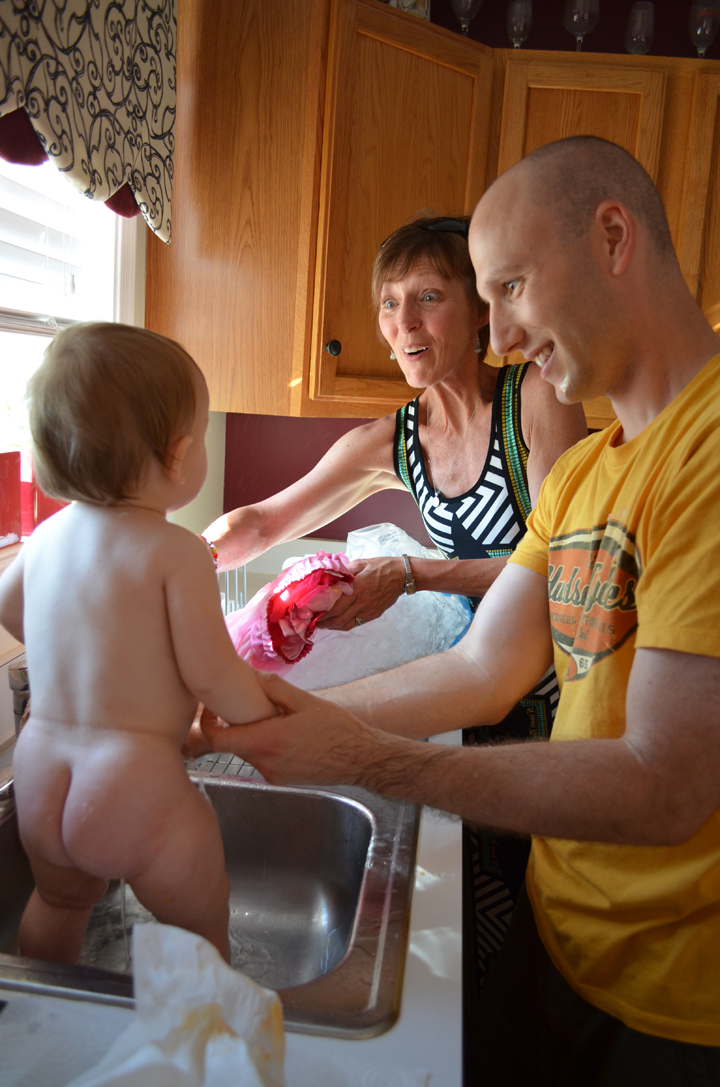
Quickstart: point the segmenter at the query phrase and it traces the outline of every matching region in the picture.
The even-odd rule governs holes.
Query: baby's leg
[[[141,903],[161,922],[178,926],[199,934],[211,942],[229,963],[230,951],[228,935],[230,886],[224,863],[224,852],[218,821],[211,806],[188,780],[186,793],[174,812],[171,831],[157,845],[154,858],[142,871],[129,879],[133,891]]]
[[[36,884],[22,917],[19,933],[19,951],[21,955],[44,960],[72,963],[77,962],[93,907],[104,895],[108,886],[107,881],[87,874],[74,867],[58,867],[27,849]]]
[[[36,885],[22,917],[19,935],[19,954],[39,959],[72,963],[77,961],[93,906],[101,899],[107,888],[107,882],[77,868],[67,853],[62,840],[62,816],[71,778],[68,767],[55,764],[49,754],[35,751],[31,736],[23,735],[24,743],[20,745],[14,763],[16,790],[20,807],[20,832],[24,847],[30,861]]]

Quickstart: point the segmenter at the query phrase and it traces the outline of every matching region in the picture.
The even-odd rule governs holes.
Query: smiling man
[[[475,211],[470,239],[479,292],[490,304],[491,345],[499,355],[517,350],[536,362],[563,402],[609,394],[619,421],[564,453],[546,480],[525,537],[482,602],[468,636],[450,652],[312,698],[271,676],[262,682],[267,693],[286,713],[268,722],[214,733],[217,745],[247,756],[271,781],[357,783],[381,793],[432,805],[484,826],[533,835],[526,904],[518,906],[503,950],[486,986],[478,1037],[489,1041],[481,1085],[522,1082],[610,1087],[720,1083],[720,567],[714,549],[720,510],[720,342],[687,290],[673,251],[661,201],[650,180],[629,154],[603,141],[583,136],[543,147],[494,182]],[[415,742],[422,736],[496,720],[539,679],[554,657],[562,692],[551,741],[459,749]]]

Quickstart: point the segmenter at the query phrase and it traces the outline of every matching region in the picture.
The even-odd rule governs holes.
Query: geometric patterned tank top
[[[523,437],[521,425],[521,385],[532,362],[500,368],[492,408],[490,441],[485,463],[478,481],[465,494],[449,499],[441,495],[437,501],[428,477],[418,435],[418,400],[413,401],[397,411],[394,450],[395,472],[416,500],[429,536],[437,548],[449,559],[473,559],[509,556],[523,537],[531,507],[527,476],[528,447]],[[552,666],[534,689],[519,703],[531,717],[528,734],[548,738],[559,699],[559,690]],[[519,737],[525,731],[508,722],[507,728],[493,727],[492,735],[498,738],[505,734]],[[477,737],[483,736],[483,728],[474,730]],[[477,606],[478,600],[469,597],[472,607]]]
[[[493,400],[490,441],[486,461],[478,481],[465,494],[449,499],[441,495],[437,499],[429,481],[422,451],[418,438],[418,400],[413,401],[397,411],[394,451],[396,473],[416,500],[428,533],[434,544],[447,558],[470,559],[499,557],[511,554],[525,533],[525,523],[531,509],[527,478],[528,448],[522,435],[520,405],[521,386],[530,362],[502,368],[499,372]]]

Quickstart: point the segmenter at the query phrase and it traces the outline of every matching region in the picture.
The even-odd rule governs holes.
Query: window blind
[[[115,216],[100,204],[96,204],[79,194],[51,162],[38,167],[17,166],[0,160],[0,329],[50,335],[74,320],[113,320],[112,306],[115,250]]]

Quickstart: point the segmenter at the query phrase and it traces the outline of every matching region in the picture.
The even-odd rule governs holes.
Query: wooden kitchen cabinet
[[[484,189],[493,81],[492,51],[371,0],[242,0],[180,0],[178,22],[178,93],[172,245],[148,242],[146,326],[181,341],[196,359],[208,379],[212,409],[285,415],[378,416],[393,410],[413,395],[377,338],[370,303],[370,267],[382,239],[420,208],[471,210]],[[330,338],[343,344],[337,359],[323,350]]]
[[[333,406],[334,413],[368,416],[390,412],[415,395],[389,357],[389,349],[379,342],[370,303],[370,272],[381,242],[410,216],[422,209],[437,214],[471,212],[485,188],[493,80],[492,51],[409,15],[399,19],[386,9],[351,0],[337,0],[333,7],[328,68],[320,199],[310,391],[317,405]],[[343,346],[335,358],[324,348],[332,340]]]
[[[489,49],[371,0],[179,0],[176,172],[171,246],[148,238],[147,325],[184,343],[208,377],[213,409],[271,414],[371,417],[388,413],[413,395],[376,335],[369,294],[371,265],[381,240],[415,211],[471,211],[486,185],[530,150],[563,136],[588,133],[616,141],[637,156],[659,186],[686,281],[714,325],[720,324],[720,269],[713,258],[720,240],[720,172],[718,155],[720,64],[712,61]],[[590,426],[602,426],[613,416],[607,400],[585,405]],[[342,344],[339,356],[325,352],[331,339]]]
[[[304,372],[309,354],[312,276],[316,232],[318,172],[330,0],[178,0],[177,96],[171,245],[147,237],[146,326],[180,341],[197,361],[207,378],[213,410],[292,415],[301,414]]]

